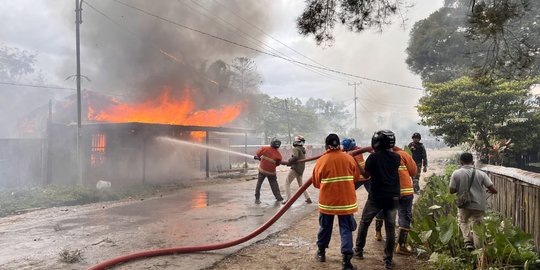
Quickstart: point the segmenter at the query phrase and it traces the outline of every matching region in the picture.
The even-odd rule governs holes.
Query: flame
[[[189,91],[184,91],[183,97],[179,99],[171,96],[171,88],[165,87],[158,97],[154,99],[132,104],[122,103],[115,99],[110,99],[111,105],[99,111],[89,100],[87,117],[89,121],[109,122],[116,123],[131,122],[154,123],[181,125],[204,126],[221,126],[231,122],[239,116],[245,106],[245,102],[239,102],[235,104],[223,106],[217,109],[197,110],[195,104],[190,97]],[[205,136],[205,132],[192,132],[193,137],[201,139]]]

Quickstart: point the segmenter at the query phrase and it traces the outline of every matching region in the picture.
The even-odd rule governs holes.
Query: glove
[[[424,167],[423,170],[423,172],[427,172],[427,167]]]
[[[252,157],[256,160],[261,160],[261,158],[257,156]]]

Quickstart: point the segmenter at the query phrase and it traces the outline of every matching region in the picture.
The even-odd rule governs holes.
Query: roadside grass
[[[62,206],[68,206],[88,204],[92,203],[119,200],[130,198],[153,196],[173,191],[182,188],[182,185],[174,184],[170,184],[165,186],[151,185],[145,185],[130,187],[113,189],[99,190],[95,188],[90,188],[78,186],[69,187],[65,186],[54,186],[19,188],[0,188],[0,217],[19,214],[39,209]]]

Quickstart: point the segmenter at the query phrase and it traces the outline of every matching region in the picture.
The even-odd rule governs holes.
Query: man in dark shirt
[[[416,163],[418,171],[417,175],[413,179],[413,184],[414,191],[417,195],[420,190],[419,182],[421,171],[427,172],[427,157],[426,150],[424,146],[420,141],[422,136],[416,132],[412,135],[412,142],[408,146],[412,154],[413,159]]]
[[[369,226],[376,215],[382,210],[384,216],[384,220],[386,235],[386,243],[384,253],[384,262],[386,269],[392,269],[392,262],[395,243],[395,229],[396,209],[398,204],[400,193],[400,185],[398,171],[400,164],[400,156],[391,150],[395,144],[395,136],[393,132],[388,130],[377,131],[373,136],[372,141],[372,147],[376,151],[367,158],[365,169],[360,169],[364,177],[371,177],[371,185],[369,195],[363,210],[360,224],[356,241],[355,256],[359,259],[363,259],[363,251]]]

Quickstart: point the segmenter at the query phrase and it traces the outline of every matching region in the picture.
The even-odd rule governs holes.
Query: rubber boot
[[[345,270],[355,270],[357,269],[351,262],[351,258],[352,260],[353,255],[347,254],[343,254],[342,257],[343,258],[342,263],[342,269]]]
[[[317,261],[321,262],[325,262],[326,260],[325,253],[325,249],[320,247],[319,246],[316,256]]]
[[[419,179],[415,179],[417,178],[413,179],[413,189],[415,194],[419,194],[420,188],[419,183]]]
[[[376,219],[375,229],[376,231],[376,236],[375,234],[376,241],[382,241],[382,232],[383,220],[381,219]]]
[[[407,247],[407,237],[409,230],[409,229],[399,227],[398,245],[396,245],[396,253],[404,255],[409,255],[413,252]]]

